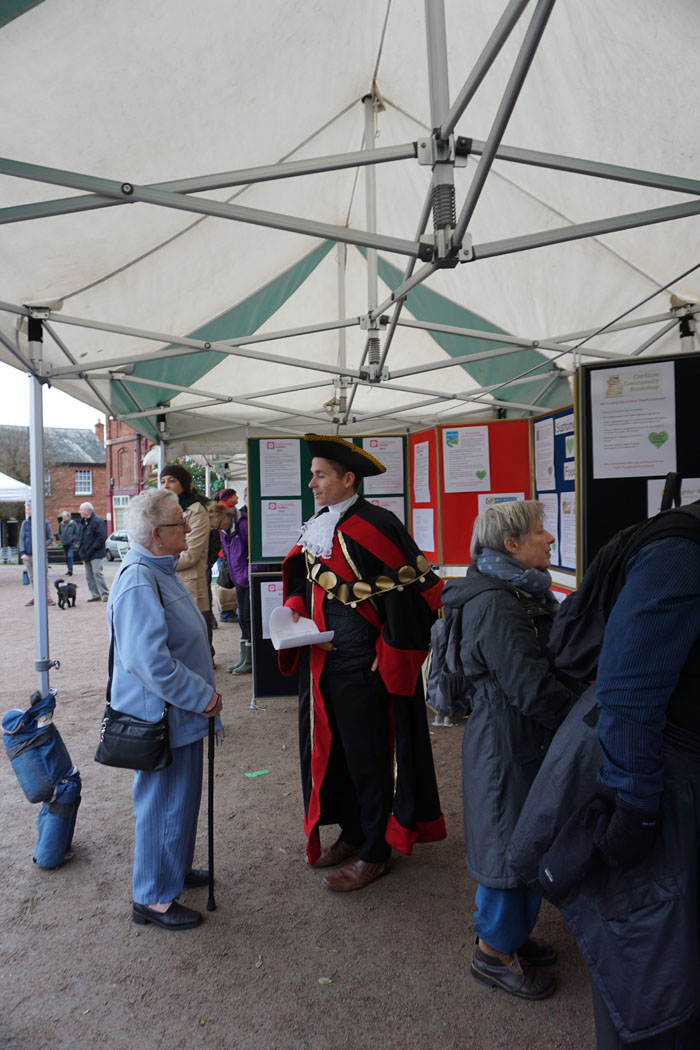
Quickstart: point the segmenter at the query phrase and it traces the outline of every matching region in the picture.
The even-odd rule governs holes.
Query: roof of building
[[[105,448],[95,433],[89,429],[57,428],[44,428],[44,438],[46,450],[50,453],[50,458],[53,464],[81,465],[105,465],[106,461]],[[0,426],[0,435],[4,432],[25,432],[29,437],[29,427]]]

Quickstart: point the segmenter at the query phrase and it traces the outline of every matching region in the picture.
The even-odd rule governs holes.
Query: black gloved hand
[[[661,826],[661,810],[650,811],[627,803],[617,798],[613,815],[604,833],[596,839],[596,844],[607,861],[625,869],[640,863],[651,852]]]
[[[538,878],[543,895],[554,904],[559,904],[572,890],[584,880],[593,864],[597,839],[603,836],[611,817],[612,807],[608,799],[597,794],[585,800],[566,822],[539,863]]]

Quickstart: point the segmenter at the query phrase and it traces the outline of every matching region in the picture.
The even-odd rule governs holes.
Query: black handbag
[[[233,589],[235,586],[234,582],[231,580],[227,561],[225,554],[222,552],[220,571],[217,580],[217,586],[223,589]]]
[[[168,706],[166,702],[159,722],[153,723],[116,710],[111,704],[111,694],[114,654],[114,628],[112,623],[106,696],[106,704],[101,725],[100,741],[93,759],[104,765],[135,770],[158,771],[170,766],[172,759],[169,735]],[[162,596],[158,587],[159,596],[162,604]]]

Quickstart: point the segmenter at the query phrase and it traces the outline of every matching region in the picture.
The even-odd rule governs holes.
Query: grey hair
[[[178,505],[178,497],[170,490],[163,488],[157,489],[146,489],[131,499],[127,508],[125,519],[125,525],[129,541],[146,546],[150,540],[152,531],[158,524],[163,522],[164,515],[172,512],[172,507]],[[172,505],[169,513],[167,505]]]
[[[544,515],[544,506],[541,502],[533,500],[503,502],[489,507],[478,516],[474,524],[470,549],[471,558],[475,560],[485,547],[505,552],[505,540],[510,537],[520,543],[537,526],[542,523]]]
[[[89,509],[90,513],[94,513],[94,505],[87,501],[80,504],[80,510],[84,507]]]

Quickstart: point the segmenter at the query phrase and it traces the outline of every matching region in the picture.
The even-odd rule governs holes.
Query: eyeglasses
[[[157,527],[161,528],[166,527],[185,527],[187,522],[185,520],[175,523],[159,523]]]

